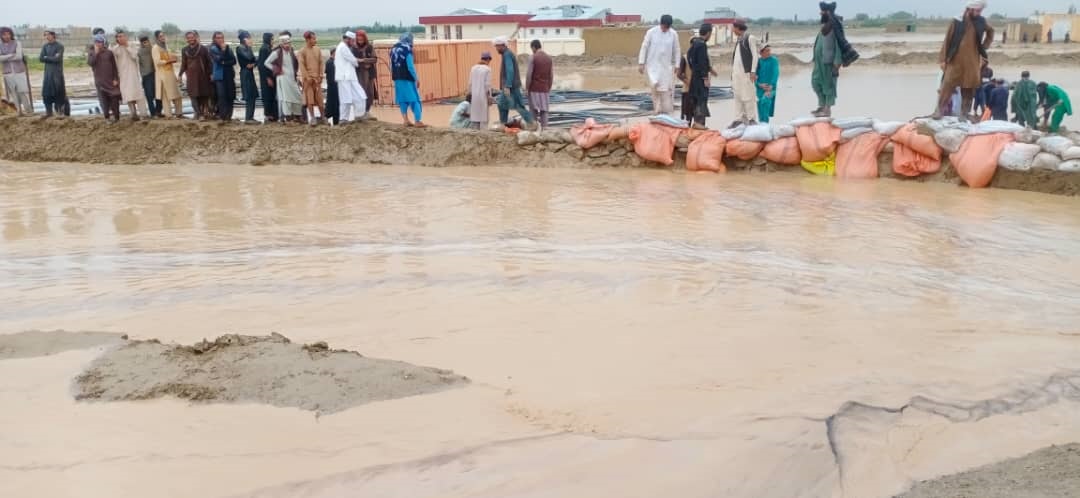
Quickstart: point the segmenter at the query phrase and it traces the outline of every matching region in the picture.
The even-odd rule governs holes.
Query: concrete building
[[[1070,38],[1075,38],[1075,34],[1080,33],[1080,14],[1044,14],[1037,17],[1037,23],[1041,25],[1042,36],[1040,38],[1043,42],[1047,41],[1047,33],[1053,34],[1049,40],[1053,43],[1063,43],[1067,33]]]
[[[733,40],[732,26],[738,19],[737,13],[734,10],[727,7],[718,7],[704,11],[703,23],[707,22],[713,25],[714,29],[714,33],[711,44],[716,45],[729,43]]]
[[[544,7],[535,12],[515,11],[506,6],[489,9],[463,8],[444,15],[419,17],[419,24],[424,25],[428,40],[489,40],[500,35],[524,41],[539,39],[545,44],[545,51],[552,55],[580,55],[584,53],[584,42],[582,36],[584,29],[608,26],[628,26],[639,25],[642,19],[640,15],[614,14],[609,8],[599,8],[582,5],[564,5],[556,7]],[[529,53],[528,43],[518,43],[518,53]]]

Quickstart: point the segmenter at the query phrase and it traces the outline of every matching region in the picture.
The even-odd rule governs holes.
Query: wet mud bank
[[[0,118],[0,133],[9,138],[0,150],[0,159],[14,161],[136,165],[209,163],[261,165],[339,163],[438,166],[497,166],[582,168],[605,167],[661,167],[636,155],[633,143],[624,138],[585,149],[575,144],[568,133],[560,131],[538,134],[534,141],[497,133],[432,128],[415,130],[394,124],[371,122],[332,128],[301,126],[249,126],[167,120],[135,123],[123,122],[111,125],[99,119],[74,119]],[[1080,173],[1035,167],[1028,170],[997,169],[989,187],[1071,196],[1080,195]],[[921,182],[926,181],[963,184],[946,153],[937,172],[913,178],[894,173],[892,147],[887,145],[878,157],[879,177]],[[723,161],[729,171],[807,173],[799,167],[774,163],[760,157],[748,161],[726,156]],[[673,164],[665,169],[685,169],[688,143],[684,138],[675,151]]]
[[[163,344],[156,340],[129,341],[97,358],[75,381],[75,398],[84,401],[129,401],[173,397],[201,403],[261,403],[279,407],[292,407],[323,413],[337,412],[362,404],[436,392],[468,383],[468,379],[447,370],[418,366],[396,361],[367,358],[356,352],[330,349],[326,343],[296,344],[277,333],[266,336],[223,335],[212,341],[204,340],[191,346]]]

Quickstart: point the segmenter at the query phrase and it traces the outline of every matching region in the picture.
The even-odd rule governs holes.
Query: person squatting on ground
[[[426,127],[422,120],[422,106],[419,94],[419,82],[415,66],[413,51],[413,45],[414,37],[412,33],[405,33],[399,37],[399,41],[391,48],[391,70],[395,91],[395,99],[401,112],[404,126],[421,127]],[[415,122],[409,121],[408,112],[411,108]]]
[[[300,91],[298,80],[299,63],[291,44],[291,32],[283,31],[279,36],[279,46],[271,52],[263,65],[270,69],[275,78],[273,85],[276,94],[278,118],[283,122],[299,122],[302,114],[303,100]]]
[[[326,114],[324,104],[324,95],[322,89],[324,62],[322,51],[317,44],[317,38],[314,32],[306,31],[303,35],[306,45],[297,53],[301,85],[303,90],[305,115],[309,124],[313,125],[317,124],[319,117],[325,120]],[[315,109],[319,109],[318,117],[316,117]]]
[[[143,35],[139,37],[140,44],[138,52],[138,59],[143,93],[146,100],[147,108],[149,115],[156,118],[162,117],[162,102],[155,90],[156,69],[154,64],[152,50],[153,46],[150,40],[149,36]]]
[[[1017,124],[1031,128],[1038,127],[1037,110],[1039,101],[1039,97],[1036,83],[1030,79],[1030,72],[1022,71],[1020,82],[1017,82],[1011,101],[1012,109],[1017,118]]]
[[[660,18],[660,25],[650,28],[646,33],[641,46],[638,59],[639,72],[647,77],[654,110],[658,114],[670,114],[674,112],[674,82],[681,55],[681,49],[677,32],[672,27],[673,21],[672,16],[665,14]]]
[[[470,106],[469,115],[471,128],[481,130],[487,129],[490,117],[491,93],[491,72],[490,63],[492,59],[491,53],[485,51],[481,55],[480,61],[471,68],[469,82]]]
[[[258,61],[254,51],[252,37],[249,32],[241,30],[238,34],[239,44],[236,50],[236,57],[240,70],[240,82],[241,96],[245,103],[245,112],[244,123],[255,123],[254,115],[259,94],[255,72]]]
[[[62,116],[70,116],[70,105],[66,95],[66,87],[63,69],[64,55],[64,46],[56,41],[56,34],[52,31],[45,31],[46,42],[39,53],[39,61],[44,64],[44,70],[41,93],[47,118],[53,116],[54,112]]]
[[[962,100],[960,120],[969,121],[976,89],[980,86],[981,69],[988,60],[987,49],[993,41],[994,30],[981,14],[986,5],[986,0],[965,0],[965,11],[962,18],[953,20],[949,27],[940,52],[939,62],[944,73],[942,85],[943,91],[939,92],[939,102],[934,117],[941,118],[940,108],[946,96],[951,94],[952,89],[957,87],[961,89]]]
[[[713,28],[711,24],[703,23],[698,32],[698,36],[692,39],[686,58],[690,73],[689,77],[690,83],[688,90],[693,111],[693,127],[699,129],[705,129],[707,119],[710,115],[708,104],[711,82],[711,76],[715,76],[716,72],[712,67],[708,52],[708,42],[712,35]],[[754,91],[752,86],[750,90],[752,96]]]
[[[183,114],[182,96],[179,86],[179,80],[173,66],[178,62],[176,57],[170,53],[167,47],[167,37],[161,30],[154,32],[155,43],[152,49],[152,56],[155,67],[155,95],[162,100],[162,106],[166,108],[165,102],[172,102],[172,108],[171,117],[176,118],[181,118]]]
[[[121,95],[119,76],[115,56],[106,46],[106,40],[104,34],[94,35],[94,48],[89,57],[89,63],[92,69],[96,89],[103,105],[102,112],[106,120],[110,122],[115,122],[119,120]]]
[[[458,104],[452,112],[449,121],[449,127],[453,129],[467,129],[471,128],[470,110],[471,108],[472,94],[468,93],[463,101]]]
[[[182,50],[179,77],[185,79],[187,92],[193,109],[194,116],[200,120],[210,119],[213,114],[211,110],[211,94],[212,84],[211,77],[213,66],[208,49],[201,44],[197,32],[190,31],[185,34],[187,44]]]
[[[542,50],[542,46],[540,40],[533,40],[530,45],[533,54],[529,60],[526,75],[526,89],[530,109],[543,129],[548,129],[550,94],[553,84],[553,59]]]
[[[822,117],[831,117],[832,107],[836,104],[838,79],[843,60],[836,27],[839,23],[834,21],[831,12],[822,9],[821,18],[821,28],[816,37],[813,52],[811,85],[818,99],[818,108],[811,113],[815,116]]]
[[[770,46],[766,44],[761,48],[756,83],[757,87],[758,111],[758,118],[763,123],[768,123],[774,115],[778,81],[780,73],[779,62],[772,54]]]
[[[0,27],[0,64],[3,74],[3,82],[8,99],[17,105],[19,115],[33,115],[33,107],[30,96],[30,88],[28,76],[22,45],[19,41],[14,39],[14,31],[8,27]]]
[[[214,84],[216,97],[217,117],[222,121],[232,121],[236,94],[235,73],[235,66],[237,61],[231,48],[226,44],[223,32],[214,32],[212,39],[212,44],[209,50],[209,54],[213,64],[211,78]]]
[[[130,117],[134,121],[139,121],[139,102],[145,103],[146,99],[142,87],[142,79],[138,56],[139,48],[131,44],[126,33],[118,30],[115,34],[116,45],[110,49],[114,55],[119,77],[119,83],[122,101],[127,104]],[[148,116],[150,110],[144,109]]]
[[[337,88],[339,107],[338,118],[341,123],[347,123],[351,121],[363,119],[366,113],[366,107],[367,96],[359,81],[359,76],[357,72],[360,63],[353,51],[356,43],[357,36],[354,32],[350,31],[345,33],[342,40],[335,50],[335,80]]]
[[[732,74],[731,78],[734,97],[735,121],[730,126],[734,127],[740,124],[753,124],[757,122],[757,93],[756,86],[759,52],[756,39],[749,33],[746,24],[737,21],[733,26],[733,32],[737,37],[732,58]],[[701,37],[708,41],[705,33],[701,33]],[[712,27],[708,24],[710,37]],[[706,29],[703,24],[702,30]]]
[[[526,108],[521,89],[521,77],[517,61],[513,51],[509,50],[506,37],[496,37],[493,42],[497,52],[501,55],[502,73],[499,78],[501,92],[499,109],[500,121],[504,126],[510,124],[509,111],[516,110],[530,129],[535,128],[534,117]]]

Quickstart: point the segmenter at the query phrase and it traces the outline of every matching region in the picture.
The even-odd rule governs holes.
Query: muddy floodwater
[[[191,403],[173,398],[89,403],[74,400],[73,380],[110,345],[68,346],[48,356],[0,358],[0,496],[23,497],[569,497],[889,497],[922,480],[1020,456],[1050,445],[1080,441],[1080,202],[1067,197],[883,180],[857,184],[792,174],[695,175],[669,171],[327,166],[102,166],[0,163],[0,335],[32,330],[91,330],[185,345],[224,334],[284,334],[299,344],[320,341],[369,356],[449,369],[472,380],[458,388],[322,413],[258,403]]]

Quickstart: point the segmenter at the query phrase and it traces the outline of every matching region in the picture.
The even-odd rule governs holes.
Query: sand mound
[[[125,335],[101,332],[72,332],[58,330],[54,331],[29,331],[12,334],[0,335],[0,360],[6,359],[25,358],[50,355],[71,350],[85,349],[102,345],[116,344],[126,339]]]
[[[448,371],[388,360],[366,358],[355,352],[331,349],[324,343],[305,345],[294,344],[282,335],[248,336],[231,334],[222,336],[211,342],[205,340],[192,346],[165,345],[155,340],[133,341],[98,358],[76,381],[76,399],[113,401],[150,399],[170,396],[200,402],[253,402],[331,413],[367,403],[435,392],[467,383],[468,379]]]
[[[964,496],[977,496],[981,498],[1043,498],[1075,496],[1080,487],[1080,444],[1045,448],[1020,458],[1005,461],[958,474],[920,483],[899,498],[950,498]]]

